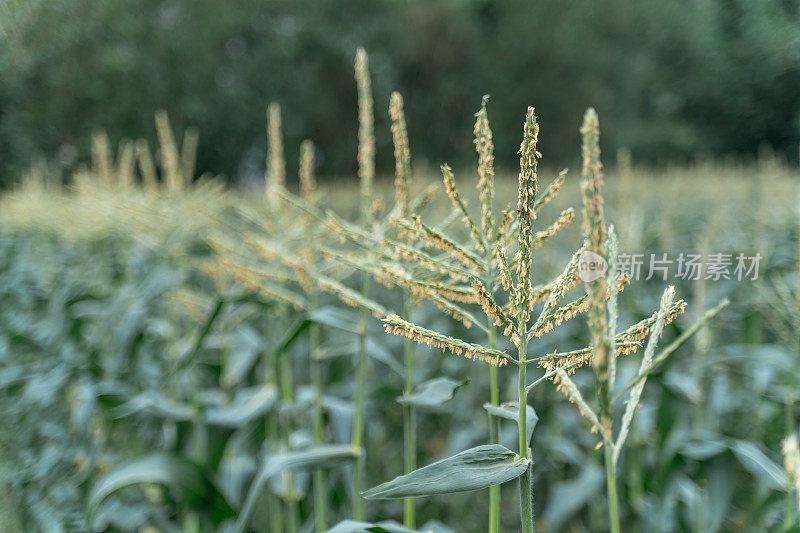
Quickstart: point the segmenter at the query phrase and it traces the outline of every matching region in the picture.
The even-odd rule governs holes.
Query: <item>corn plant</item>
[[[270,148],[268,165],[266,212],[257,212],[242,206],[239,212],[253,227],[239,237],[243,244],[224,237],[215,240],[216,253],[225,260],[223,267],[240,284],[266,297],[276,299],[284,305],[308,313],[300,328],[308,328],[309,348],[308,352],[312,397],[310,404],[312,450],[323,452],[332,448],[325,443],[324,405],[325,401],[322,334],[320,319],[320,289],[338,293],[341,297],[359,300],[358,296],[344,286],[327,272],[338,265],[325,260],[318,252],[318,240],[322,238],[314,219],[300,212],[300,223],[287,227],[282,212],[285,199],[300,205],[310,212],[317,208],[317,196],[314,175],[314,148],[310,140],[301,144],[299,168],[300,198],[293,197],[284,188],[285,181],[278,107],[274,103],[268,112]],[[316,461],[313,476],[315,526],[318,531],[327,530],[328,486],[320,461]],[[283,402],[289,405],[296,404],[291,366],[286,354],[277,354],[278,364],[274,374],[280,383]],[[286,487],[284,499],[289,506],[287,520],[289,531],[299,528],[297,513],[297,494],[294,489],[295,481],[290,471],[284,478]],[[239,528],[245,528],[266,478],[255,479],[239,523]],[[295,421],[287,415],[276,428],[274,421],[269,427],[282,433],[284,449],[291,444],[286,440],[293,430]],[[361,445],[346,448],[354,459],[361,455]],[[306,294],[297,293],[297,287]],[[302,411],[302,404],[295,406]]]
[[[496,325],[490,314],[484,319],[476,318],[472,312],[459,304],[479,303],[488,286],[493,294],[497,291],[500,281],[494,259],[495,248],[492,243],[500,242],[511,228],[512,208],[505,210],[496,218],[493,211],[494,188],[494,148],[486,105],[489,97],[484,97],[474,125],[475,144],[478,157],[477,174],[477,188],[481,206],[479,222],[475,222],[456,185],[454,174],[448,164],[441,167],[445,191],[453,208],[453,215],[448,220],[461,219],[467,232],[475,242],[471,262],[464,264],[455,260],[448,250],[431,253],[424,250],[425,245],[435,250],[438,242],[453,241],[440,230],[426,230],[427,241],[417,232],[423,223],[418,215],[410,217],[408,212],[400,208],[395,223],[405,235],[410,234],[417,238],[405,243],[386,241],[388,258],[395,261],[399,266],[382,267],[385,273],[378,276],[391,278],[393,282],[411,289],[417,298],[425,297],[431,300],[445,312],[460,321],[467,327],[477,326],[486,336],[487,348],[496,350]],[[489,402],[484,406],[489,416],[489,443],[499,444],[499,420],[511,406],[500,406],[497,365],[490,365],[488,378],[490,394]],[[539,247],[546,239],[554,235],[572,220],[574,213],[571,209],[565,209],[555,223],[535,236],[535,246]],[[500,529],[500,494],[498,485],[489,486],[490,497],[489,530],[495,532]],[[553,197],[563,182],[567,171],[563,171],[549,188],[545,200],[536,205],[538,210]],[[470,283],[460,295],[458,285],[446,286],[453,282]],[[403,179],[397,179],[396,184],[397,195],[402,198]],[[531,420],[535,415],[532,410],[525,416]],[[477,298],[470,295],[469,291],[477,291]]]
[[[360,181],[360,224],[365,227],[372,221],[372,184],[374,177],[374,166],[375,144],[373,130],[373,118],[374,110],[367,52],[362,48],[358,48],[355,61],[355,78],[357,83],[359,128],[358,137],[358,173]],[[354,446],[360,448],[364,446],[365,383],[367,368],[367,326],[369,311],[366,306],[360,306],[358,341],[358,348],[355,365],[354,417],[351,440]],[[363,487],[366,456],[357,461],[354,472],[353,493],[353,515],[356,520],[364,520],[364,505],[360,494]],[[369,297],[369,279],[366,273],[362,271],[360,287],[361,295],[364,299]]]
[[[367,329],[369,313],[384,310],[381,306],[369,299],[369,279],[366,273],[361,274],[360,291],[354,291],[338,281],[316,273],[307,280],[325,291],[337,294],[343,301],[360,309],[357,331],[358,345],[354,360],[355,388],[353,403],[354,418],[352,428],[351,442],[356,449],[364,449],[364,438],[365,385],[367,366]],[[372,183],[374,179],[374,164],[373,103],[367,53],[359,47],[355,61],[355,76],[358,94],[358,118],[359,124],[358,163],[360,186],[359,224],[366,227],[374,220],[374,207],[372,201]],[[299,214],[309,227],[325,219],[310,192],[312,188],[309,172],[301,173],[299,198],[284,190],[285,180],[268,180],[268,195],[274,198],[282,197],[289,205],[299,208]],[[268,130],[270,141],[267,167],[270,172],[280,176],[285,166],[271,161],[282,151],[279,108],[271,106],[268,113],[270,124]],[[357,520],[363,518],[363,501],[360,495],[363,484],[365,458],[362,454],[356,463],[353,475],[353,513]]]
[[[384,307],[369,298],[369,273],[377,273],[373,263],[377,261],[386,272],[392,269],[386,266],[397,259],[397,252],[385,252],[387,240],[381,237],[391,228],[390,218],[376,220],[372,194],[374,171],[373,105],[367,55],[363,49],[359,49],[356,56],[355,69],[359,100],[359,144],[358,155],[360,186],[360,214],[358,224],[349,223],[330,211],[324,213],[304,197],[297,198],[283,190],[281,195],[303,213],[323,223],[329,233],[350,242],[366,253],[366,257],[326,246],[321,247],[322,254],[361,273],[361,285],[359,293],[330,279],[319,282],[323,290],[334,293],[345,303],[359,308],[358,347],[355,369],[354,419],[352,441],[354,446],[362,447],[364,442],[364,422],[367,326],[369,313],[382,317],[386,315]],[[392,122],[392,134],[395,150],[395,206],[393,212],[406,216],[410,208],[421,208],[429,202],[431,190],[427,190],[419,197],[409,200],[409,184],[411,172],[410,152],[401,95],[395,92],[391,95],[389,112]],[[414,402],[404,400],[414,397],[414,373],[413,342],[406,338],[404,345],[404,359],[403,368],[404,380],[402,404],[403,412],[403,467],[408,473],[416,468],[416,408]],[[358,521],[364,516],[362,498],[364,457],[356,465],[353,484],[354,489],[353,514]],[[404,503],[404,525],[413,529],[415,522],[414,499],[408,498]],[[409,313],[413,302],[411,291],[404,291],[402,307]],[[377,276],[383,284],[391,285],[386,276]],[[394,241],[402,246],[403,234]],[[444,387],[457,388],[454,384],[447,382]]]
[[[418,496],[488,487],[519,477],[522,531],[533,531],[532,489],[531,485],[527,393],[544,378],[556,379],[587,416],[597,419],[567,375],[590,360],[598,370],[604,427],[610,427],[610,402],[609,377],[615,374],[614,361],[618,351],[628,353],[636,350],[650,330],[656,339],[665,325],[683,310],[683,302],[673,303],[670,290],[665,297],[661,310],[650,318],[633,326],[611,341],[597,342],[608,337],[605,315],[590,314],[591,329],[594,335],[592,348],[529,358],[528,344],[579,313],[605,305],[606,300],[613,311],[612,332],[616,329],[616,295],[626,281],[616,279],[612,263],[610,282],[592,285],[585,296],[559,307],[559,300],[579,282],[580,259],[585,251],[607,255],[602,248],[606,239],[602,218],[602,201],[599,190],[599,154],[596,148],[597,129],[591,125],[593,111],[588,112],[585,130],[584,199],[586,215],[587,244],[576,252],[559,277],[544,286],[534,287],[531,280],[531,252],[572,219],[572,210],[567,210],[548,228],[534,234],[532,228],[537,211],[560,187],[563,174],[538,199],[537,148],[539,126],[530,107],[525,123],[520,154],[520,170],[516,218],[509,209],[496,235],[487,232],[486,213],[491,213],[490,195],[482,190],[483,212],[482,229],[472,219],[456,188],[452,173],[447,165],[442,168],[446,191],[469,229],[472,242],[465,246],[426,224],[416,215],[410,220],[397,219],[397,224],[432,248],[446,252],[447,260],[424,259],[448,275],[449,280],[432,282],[425,279],[403,278],[421,294],[466,303],[479,303],[491,323],[504,328],[503,333],[517,349],[515,357],[490,347],[469,343],[414,324],[396,315],[385,317],[384,323],[388,332],[500,366],[510,362],[518,367],[517,413],[504,415],[517,421],[520,451],[516,455],[499,445],[475,448],[370,489],[365,495],[372,498],[393,498],[410,495]],[[632,416],[632,410],[626,417],[616,449],[607,443],[610,506],[616,510],[616,494],[611,457],[616,461]],[[655,344],[650,342],[632,400],[637,403],[647,370],[652,363]],[[534,362],[546,369],[545,375],[531,384],[527,383],[526,366]],[[468,482],[460,476],[474,458],[484,466],[484,476],[470,475]],[[517,251],[512,268],[507,259],[508,235],[517,233]],[[469,312],[452,301],[448,307],[451,313],[472,323]],[[498,285],[488,284],[492,279],[477,276],[493,268],[498,271]],[[534,305],[541,300],[545,301],[536,321],[530,320]],[[496,294],[502,285],[507,303],[501,305]],[[445,483],[438,477],[452,468],[452,474]],[[470,286],[463,285],[465,269]],[[487,451],[498,454],[488,458]]]
[[[389,109],[392,122],[392,133],[395,152],[395,199],[396,207],[401,215],[406,215],[408,210],[408,190],[410,174],[410,151],[404,113],[402,96],[395,91],[391,96]],[[414,404],[406,401],[403,405],[404,464],[404,472],[408,473],[416,469],[417,459],[416,426],[416,410]],[[404,339],[404,379],[403,396],[407,398],[412,396],[414,391],[413,373],[414,363],[413,345],[411,339]],[[415,510],[413,498],[406,498],[404,502],[404,526],[411,528],[415,527]],[[410,314],[412,302],[409,292],[403,291],[403,308],[405,313]],[[366,270],[363,275],[367,275]]]
[[[286,507],[286,527],[293,532],[300,527],[297,505],[300,492],[294,484],[294,471],[310,469],[315,471],[315,501],[324,501],[315,515],[319,530],[325,529],[326,493],[320,467],[334,462],[351,460],[359,454],[350,446],[323,446],[319,393],[315,395],[306,412],[312,412],[313,445],[310,449],[292,450],[291,435],[296,415],[275,416],[279,386],[284,406],[293,409],[294,397],[288,348],[309,328],[311,346],[318,352],[319,328],[306,318],[290,327],[267,352],[262,386],[232,391],[227,388],[242,385],[252,366],[252,358],[245,363],[230,357],[230,366],[224,364],[221,375],[223,402],[216,399],[209,404],[206,395],[214,384],[204,363],[197,362],[205,339],[225,308],[259,301],[269,317],[264,332],[283,322],[287,305],[303,310],[313,307],[313,293],[306,298],[294,288],[304,286],[306,270],[299,268],[290,253],[279,263],[269,253],[278,243],[250,238],[246,240],[269,264],[260,264],[249,254],[243,254],[240,242],[219,231],[211,240],[216,259],[201,267],[219,284],[217,303],[197,304],[204,299],[183,290],[177,300],[197,314],[198,333],[189,350],[165,362],[172,367],[161,373],[174,378],[166,398],[158,391],[149,391],[127,398],[116,409],[127,417],[147,415],[163,418],[166,429],[180,422],[187,430],[172,441],[176,448],[171,455],[153,454],[122,465],[96,480],[88,499],[88,524],[108,519],[95,516],[106,500],[116,498],[120,489],[142,483],[161,484],[184,495],[185,503],[198,498],[214,498],[214,504],[205,511],[188,506],[177,515],[188,531],[211,531],[238,515],[234,529],[245,530],[265,484],[278,479],[276,492],[283,497]],[[184,144],[183,157],[179,156],[164,114],[159,114],[156,121],[164,155],[165,192],[158,186],[147,192],[141,205],[126,199],[129,211],[143,210],[152,217],[151,224],[162,223],[151,208],[165,196],[173,206],[192,201],[192,212],[197,214],[200,197],[189,189],[194,164],[188,160],[193,141]],[[270,445],[249,490],[244,487],[245,477],[236,475],[233,483],[218,488],[215,482],[209,482],[209,470],[237,468],[219,453],[253,457],[262,453],[251,448],[241,449],[242,432],[252,432],[257,420],[267,416],[266,435]],[[110,159],[107,140],[100,134],[95,137],[95,171],[108,188],[130,194],[130,155],[120,158],[127,163],[115,169]],[[300,173],[304,196],[314,201],[313,146],[303,143]],[[258,234],[283,235],[288,243],[314,240],[307,225],[288,235],[276,230],[273,218],[257,217],[270,228]],[[283,531],[280,508],[270,505],[271,529]],[[203,209],[202,217],[208,217],[224,230],[229,222],[219,218],[220,212]],[[292,246],[307,257],[310,247]],[[196,309],[211,305],[207,317]],[[231,288],[224,278],[233,277],[237,283]],[[315,379],[314,391],[321,391],[320,379]],[[282,158],[282,151],[273,150],[272,156]],[[250,293],[236,296],[242,286]],[[312,366],[320,364],[312,352]],[[278,447],[271,446],[278,437]],[[145,156],[140,162],[153,160]],[[149,165],[141,166],[144,174]]]
[[[357,348],[354,359],[355,389],[353,400],[354,417],[352,427],[351,442],[354,448],[361,450],[364,446],[365,386],[367,367],[368,320],[370,312],[381,316],[386,312],[381,305],[369,299],[369,277],[365,272],[361,272],[360,289],[354,290],[337,280],[317,272],[304,276],[308,283],[313,284],[322,290],[335,294],[345,303],[360,308],[357,329]],[[368,227],[373,224],[375,208],[373,204],[372,191],[374,176],[374,162],[373,105],[367,53],[362,49],[358,49],[355,61],[355,75],[358,93],[358,117],[359,125],[358,162],[360,186],[359,226]],[[297,213],[308,227],[314,227],[321,221],[327,231],[323,238],[328,238],[338,226],[331,224],[310,193],[310,181],[301,174],[299,198],[284,189],[285,180],[267,180],[268,195],[274,198],[281,198],[287,202],[287,206],[298,208]],[[270,162],[282,151],[279,108],[272,106],[269,111],[270,123],[268,129],[270,152],[267,165],[268,171],[279,174],[286,166]],[[364,517],[363,501],[360,495],[363,485],[365,457],[362,453],[356,463],[353,475],[353,514],[358,520]],[[308,253],[313,254],[319,249],[325,253],[325,247],[315,248],[313,244]],[[324,236],[316,234],[317,240],[321,241]]]
[[[402,476],[367,491],[364,497],[383,499],[414,497],[487,488],[520,477],[521,520],[523,531],[533,531],[530,476],[529,434],[527,427],[530,413],[526,400],[527,343],[534,334],[541,335],[572,315],[573,309],[556,310],[555,303],[577,275],[577,261],[573,260],[563,274],[548,284],[533,288],[530,268],[531,252],[572,219],[572,211],[565,211],[555,223],[541,232],[533,233],[532,223],[537,211],[558,191],[563,180],[563,173],[538,199],[537,168],[539,154],[536,149],[539,128],[531,107],[526,118],[520,150],[520,171],[517,209],[507,209],[499,222],[492,218],[492,171],[485,107],[478,113],[477,144],[479,156],[479,189],[482,203],[481,224],[475,223],[459,193],[449,166],[442,167],[446,191],[458,214],[469,228],[471,241],[465,245],[425,223],[419,215],[395,219],[396,225],[418,242],[421,246],[395,246],[394,254],[427,274],[414,276],[415,270],[406,271],[404,262],[378,269],[379,279],[387,279],[407,287],[418,297],[428,298],[447,312],[467,324],[480,324],[465,304],[480,304],[487,321],[480,325],[492,341],[491,324],[503,327],[503,335],[517,347],[516,357],[494,348],[472,343],[421,327],[393,314],[383,319],[386,331],[415,341],[486,362],[495,368],[511,363],[519,368],[517,405],[501,407],[490,402],[489,411],[497,416],[518,421],[519,453],[515,453],[498,444],[479,446]],[[549,300],[536,323],[530,324],[531,307],[542,298]],[[517,234],[517,254],[512,268],[509,264],[506,249]],[[499,305],[496,294],[502,287],[506,303]]]
[[[322,332],[315,314],[320,302],[318,286],[340,284],[325,275],[326,265],[318,261],[310,246],[314,235],[310,225],[304,224],[294,233],[285,227],[280,241],[266,231],[264,218],[256,215],[251,220],[256,227],[240,236],[241,242],[220,238],[214,243],[219,255],[224,257],[222,269],[243,287],[305,315],[293,329],[292,338],[308,329],[308,365],[312,391],[308,401],[296,396],[290,354],[282,349],[275,353],[270,365],[280,388],[284,410],[277,426],[273,423],[268,426],[281,433],[280,451],[268,450],[262,468],[253,480],[237,522],[237,531],[244,531],[247,527],[263,488],[270,479],[286,471],[278,494],[283,496],[288,512],[286,523],[289,530],[299,529],[297,506],[299,495],[296,489],[296,480],[291,471],[297,469],[313,469],[314,515],[316,530],[327,530],[327,481],[322,470],[330,459],[357,459],[361,450],[352,446],[326,444],[323,408],[325,401]],[[313,200],[312,146],[305,142],[302,151],[301,176],[304,195]],[[310,415],[311,447],[307,450],[294,450],[290,437],[306,415]],[[255,215],[245,212],[245,216]]]
[[[637,331],[633,338],[640,340],[649,335],[638,374],[627,384],[621,393],[630,392],[616,437],[612,428],[615,397],[616,359],[619,349],[617,329],[618,316],[616,286],[620,283],[616,269],[617,243],[613,226],[607,229],[603,214],[602,177],[599,143],[599,123],[595,111],[591,108],[586,112],[581,130],[583,137],[583,180],[581,189],[583,200],[583,228],[586,241],[586,251],[606,261],[606,274],[586,281],[586,301],[588,305],[588,319],[591,336],[590,361],[595,372],[599,409],[595,410],[586,402],[577,386],[569,376],[569,370],[556,363],[554,369],[559,387],[578,408],[581,414],[590,422],[592,431],[600,434],[605,461],[610,529],[615,533],[620,532],[619,509],[616,476],[618,461],[630,429],[648,374],[686,339],[726,305],[726,300],[707,312],[695,325],[659,354],[654,353],[665,325],[673,321],[685,309],[685,302],[674,300],[675,290],[671,285],[663,293],[659,309],[652,316],[646,330]]]

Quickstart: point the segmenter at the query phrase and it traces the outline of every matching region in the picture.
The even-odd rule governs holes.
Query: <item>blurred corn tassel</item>
[[[123,140],[120,144],[118,152],[116,172],[118,186],[124,190],[133,187],[135,169],[134,148],[134,143],[129,140]]]
[[[167,113],[163,110],[158,110],[155,116],[157,135],[159,140],[162,162],[162,168],[164,172],[164,180],[167,192],[171,194],[176,194],[180,192],[184,189],[184,178],[181,172],[181,161],[180,154],[169,121]]]
[[[149,195],[155,195],[158,191],[158,178],[155,164],[147,141],[143,139],[139,139],[136,143],[135,148],[136,155],[138,162],[141,175],[144,192]]]
[[[605,257],[604,245],[607,235],[603,212],[603,201],[601,189],[603,179],[599,145],[599,122],[595,109],[589,108],[586,112],[581,130],[583,141],[582,151],[583,157],[583,181],[581,187],[583,202],[583,228],[587,243],[587,250],[601,257]],[[601,419],[602,429],[606,435],[610,437],[611,425],[611,405],[606,403],[609,393],[609,365],[610,349],[607,332],[607,318],[605,308],[606,281],[601,277],[585,284],[590,308],[588,318],[590,329],[593,360],[597,375],[599,388],[598,392],[601,403]]]
[[[283,189],[285,186],[286,165],[285,164],[280,104],[272,102],[268,107],[267,112],[267,126],[268,152],[266,164],[265,189],[265,193],[268,201],[273,204],[277,201],[276,190]]]
[[[189,186],[193,183],[199,139],[199,130],[195,127],[188,127],[184,133],[181,152],[180,161],[182,180],[185,187]]]
[[[315,205],[316,183],[314,175],[315,151],[313,142],[309,140],[305,140],[301,143],[300,150],[299,171],[300,195],[303,200],[310,205]]]
[[[358,173],[360,180],[362,219],[362,223],[368,223],[372,218],[372,211],[371,202],[375,163],[374,117],[372,91],[367,53],[363,48],[359,48],[356,53],[355,64],[355,78],[357,83],[359,128],[358,133]]]
[[[114,172],[113,155],[108,136],[105,131],[101,130],[93,133],[92,138],[92,171],[99,177],[102,182],[111,188],[114,177]]]
[[[493,212],[492,208],[494,193],[494,153],[493,137],[488,118],[486,106],[489,96],[485,95],[482,100],[481,109],[475,114],[476,120],[474,127],[475,144],[478,155],[478,161],[477,170],[479,178],[477,185],[482,206],[481,220],[483,233],[488,239],[493,231]]]
[[[395,154],[395,201],[399,208],[399,214],[404,218],[408,216],[408,183],[410,175],[410,151],[402,97],[398,92],[393,92],[390,98],[390,105],[389,110],[392,123],[391,128]]]

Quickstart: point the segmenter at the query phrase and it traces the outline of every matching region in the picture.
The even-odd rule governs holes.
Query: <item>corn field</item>
[[[227,188],[217,176],[195,174],[199,131],[176,135],[165,112],[155,113],[158,147],[131,140],[114,147],[102,131],[92,137],[92,160],[72,176],[62,176],[47,162],[37,162],[0,204],[0,531],[272,532],[363,532],[800,531],[800,445],[798,441],[800,346],[800,171],[768,151],[752,162],[707,159],[683,167],[639,168],[626,152],[602,153],[602,118],[589,108],[574,133],[582,154],[582,168],[561,171],[546,153],[547,129],[530,106],[519,118],[519,146],[494,146],[491,99],[475,102],[473,167],[453,169],[443,160],[439,172],[417,165],[403,110],[414,103],[393,92],[389,109],[375,109],[367,53],[360,49],[355,57],[353,119],[358,122],[357,176],[334,183],[318,180],[314,140],[301,143],[298,161],[286,161],[280,103],[266,105],[264,182],[259,188]],[[390,116],[395,168],[375,168],[375,114]],[[518,152],[519,174],[494,172],[495,150]],[[687,256],[708,260],[695,275],[686,276]],[[628,269],[640,254],[641,271]]]

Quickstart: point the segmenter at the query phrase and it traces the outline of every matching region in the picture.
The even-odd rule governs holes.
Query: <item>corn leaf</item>
[[[411,395],[398,398],[398,402],[402,404],[415,406],[421,408],[437,408],[454,397],[457,390],[469,382],[469,380],[456,381],[445,377],[440,377],[428,381],[421,384]]]
[[[268,456],[261,466],[249,490],[240,514],[237,520],[234,531],[240,533],[246,530],[250,518],[253,512],[262,488],[270,478],[285,471],[292,470],[305,470],[317,467],[329,467],[341,462],[352,461],[361,455],[361,449],[348,445],[325,445],[302,451],[290,452]]]
[[[744,468],[756,477],[761,483],[770,488],[776,490],[783,490],[786,486],[787,480],[786,473],[783,467],[766,456],[757,445],[751,442],[742,440],[734,440],[731,444],[731,449]]]
[[[453,533],[453,530],[436,521],[427,522],[420,529],[416,530],[407,529],[397,522],[390,520],[373,523],[364,522],[352,520],[343,520],[326,533]]]
[[[89,521],[97,508],[107,497],[124,488],[139,484],[160,484],[168,487],[173,496],[190,507],[208,509],[217,523],[235,515],[234,511],[216,487],[205,475],[199,466],[185,458],[161,454],[155,454],[131,462],[117,468],[108,473],[95,484],[89,496],[88,513]]]
[[[326,532],[329,533],[418,533],[414,530],[408,529],[393,521],[388,521],[376,523],[371,523],[352,520],[344,520]]]
[[[497,406],[487,402],[482,407],[492,416],[519,422],[519,402],[506,402]],[[532,406],[526,405],[526,424],[527,442],[530,442],[533,431],[538,421],[538,416]]]
[[[386,499],[409,498],[477,490],[496,485],[515,479],[524,473],[529,466],[530,462],[501,445],[495,444],[475,447],[411,472],[379,485],[362,493],[365,499]]]
[[[237,391],[233,401],[226,405],[210,407],[205,414],[206,422],[212,425],[233,428],[238,428],[255,419],[260,417],[270,410],[278,399],[278,392],[276,387],[270,383],[262,386],[249,388]]]

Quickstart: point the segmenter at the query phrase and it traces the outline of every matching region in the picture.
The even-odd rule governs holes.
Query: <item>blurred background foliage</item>
[[[257,195],[242,195],[202,181],[178,195],[119,188],[91,175],[69,191],[29,177],[25,186],[0,197],[0,450],[0,531],[165,531],[229,531],[231,514],[239,513],[252,476],[263,460],[284,451],[267,428],[272,416],[295,421],[291,449],[305,451],[310,444],[309,340],[299,329],[308,317],[321,327],[325,357],[326,444],[348,444],[354,391],[352,362],[359,314],[330,295],[322,295],[319,312],[286,314],[285,305],[221,280],[211,265],[226,258],[208,244],[220,232],[242,237],[253,227],[232,205],[270,221],[268,205]],[[657,173],[634,167],[608,176],[606,211],[618,229],[624,251],[668,251],[672,260],[682,251],[762,251],[758,281],[715,280],[682,281],[674,275],[637,280],[620,297],[623,325],[648,317],[666,283],[673,283],[690,306],[663,336],[667,343],[723,297],[732,303],[698,335],[678,350],[649,379],[619,471],[623,523],[628,531],[796,531],[796,498],[780,450],[785,435],[795,432],[798,365],[797,327],[774,327],[784,301],[800,316],[793,289],[797,274],[797,168],[762,158],[757,166],[701,165]],[[550,383],[533,389],[529,400],[539,416],[532,438],[534,495],[540,531],[606,531],[602,452],[575,407]],[[418,416],[419,460],[422,465],[486,441],[487,420],[482,407],[488,395],[487,365],[423,347],[414,347],[416,383],[442,376],[464,384],[453,399]],[[385,334],[377,320],[370,320],[366,419],[369,486],[392,477],[402,470],[401,411],[395,400],[403,391],[402,340]],[[450,526],[434,531],[484,532],[489,501],[484,491],[417,499],[419,523],[437,520]],[[550,279],[582,237],[575,223],[535,255],[535,277]],[[152,470],[155,458],[172,466],[164,480],[97,494],[101,482],[127,465]],[[414,321],[473,342],[483,337],[422,302],[412,310]],[[538,354],[587,344],[585,322],[569,321],[534,346]],[[329,470],[331,522],[350,516],[348,472],[337,465]],[[283,351],[291,363],[295,397],[277,399],[272,356]],[[518,500],[515,482],[502,486],[502,531],[517,531]],[[319,195],[336,211],[351,209],[354,189],[327,182]],[[263,493],[251,531],[267,531],[270,497],[284,494],[278,483]],[[543,218],[579,201],[578,179],[573,175]],[[403,513],[400,501],[368,502],[367,519],[398,518]],[[301,474],[299,512],[308,532],[313,518],[308,475]],[[398,292],[375,285],[371,296],[393,310],[400,306]],[[638,356],[619,357],[620,383],[637,371]],[[510,176],[502,176],[497,205],[515,201]],[[280,239],[298,230],[294,216],[277,216]],[[450,211],[441,194],[424,216],[441,219]],[[593,397],[591,371],[583,368],[573,378]],[[517,377],[505,367],[500,373],[502,390],[512,390]],[[515,431],[504,424],[500,442],[513,447]],[[391,202],[390,183],[382,182],[376,196]],[[198,479],[183,474],[188,466],[204,474]]]
[[[13,181],[37,154],[56,159],[69,169],[87,156],[89,134],[97,128],[107,129],[114,145],[123,137],[155,138],[151,117],[156,109],[165,108],[180,129],[192,123],[201,129],[198,169],[244,179],[262,176],[265,147],[263,127],[266,102],[275,99],[283,105],[289,160],[303,137],[318,142],[320,175],[347,175],[355,173],[355,91],[351,71],[355,47],[363,44],[371,55],[377,113],[379,171],[390,172],[392,151],[386,110],[391,89],[405,94],[412,149],[417,162],[471,162],[471,116],[484,93],[492,94],[492,118],[500,167],[513,168],[521,114],[529,103],[536,105],[544,133],[542,147],[557,164],[570,164],[579,157],[576,126],[585,107],[593,105],[604,119],[604,150],[630,147],[635,160],[654,162],[689,158],[698,153],[753,154],[765,142],[795,158],[800,131],[800,34],[797,0],[697,0],[625,2],[621,0],[538,1],[446,0],[303,0],[297,1],[241,0],[232,5],[208,0],[3,0],[0,21],[0,181]]]

